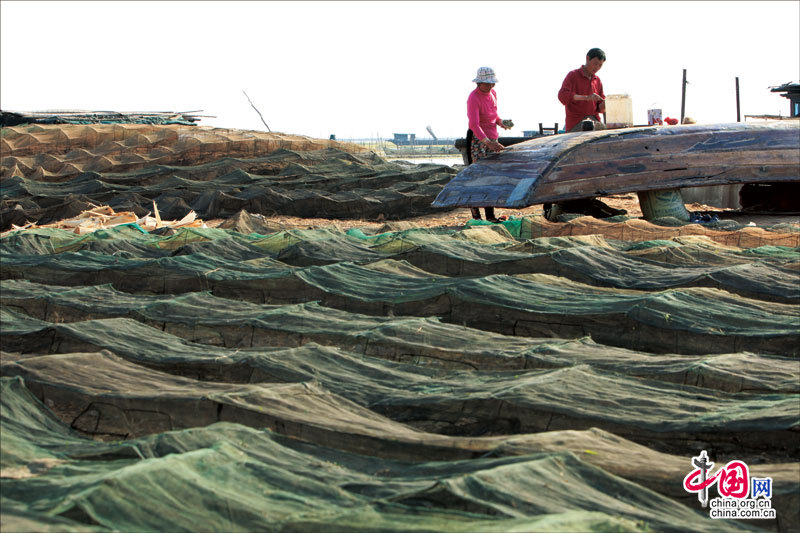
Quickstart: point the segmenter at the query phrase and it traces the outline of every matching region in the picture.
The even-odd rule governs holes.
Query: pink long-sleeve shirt
[[[498,139],[498,134],[497,125],[500,120],[497,111],[497,98],[494,88],[488,93],[483,93],[477,87],[470,94],[467,101],[467,113],[469,121],[469,129],[471,129],[476,139],[481,140],[487,138],[494,139]]]

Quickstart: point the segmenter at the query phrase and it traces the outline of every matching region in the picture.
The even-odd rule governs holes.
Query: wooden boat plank
[[[624,143],[620,143],[618,139],[612,138],[599,139],[591,143],[591,150],[573,151],[562,156],[564,163],[593,162],[622,158],[643,157],[665,154],[696,153],[728,153],[732,152],[789,149],[797,146],[797,135],[792,136],[789,131],[779,135],[773,135],[768,138],[755,138],[751,135],[736,134],[732,133],[722,134],[713,138],[709,135],[688,135],[683,137],[663,138],[644,138],[626,137]]]
[[[585,177],[602,176],[616,174],[633,174],[645,171],[665,171],[678,169],[699,168],[717,162],[723,157],[718,154],[703,152],[656,155],[644,158],[635,157],[606,161],[597,161],[585,163],[564,164],[562,161],[552,169],[549,181],[560,181],[561,176],[574,176],[576,180]],[[763,165],[780,165],[793,164],[796,158],[785,150],[775,150],[771,149],[753,152],[743,151],[724,155],[726,165],[758,166]]]
[[[724,166],[708,167],[678,170],[670,172],[660,171],[602,176],[577,180],[568,180],[543,184],[536,191],[538,202],[549,202],[584,197],[588,190],[588,196],[601,196],[611,194],[688,187],[699,187],[719,183],[721,179],[726,183],[788,182],[799,181],[797,165],[783,165],[781,169],[773,167],[765,180],[764,173],[759,166],[745,166],[732,168]]]
[[[461,171],[441,192],[432,205],[441,207],[468,206],[492,206],[518,208],[545,202],[582,198],[606,194],[733,183],[748,183],[778,181],[800,181],[800,120],[776,123],[663,126],[562,134],[537,138],[512,146],[507,150],[480,160]]]

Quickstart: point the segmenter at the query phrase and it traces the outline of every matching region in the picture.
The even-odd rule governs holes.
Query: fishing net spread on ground
[[[84,172],[121,172],[160,165],[196,165],[231,157],[251,158],[284,149],[305,151],[333,148],[355,153],[368,152],[365,148],[351,143],[311,138],[306,136],[197,126],[129,124],[51,125],[35,124],[1,128],[0,142],[3,158],[0,164],[2,178],[20,176],[40,181],[63,181]]]
[[[114,442],[95,442],[62,425],[25,387],[19,378],[2,378],[4,449],[4,521],[9,527],[46,526],[61,530],[79,530],[87,521],[100,530],[193,530],[200,519],[207,530],[244,531],[250,530],[285,531],[307,530],[374,531],[413,530],[462,531],[568,531],[610,528],[623,531],[638,531],[645,527],[668,531],[689,527],[698,531],[741,530],[744,526],[731,522],[719,523],[646,487],[606,472],[574,453],[536,450],[504,457],[422,463],[365,456],[292,439],[265,428],[257,429],[230,422],[217,422],[198,428],[171,431]],[[424,439],[422,433],[408,437]],[[460,444],[450,438],[453,449]]]
[[[404,220],[370,225],[283,223],[274,213],[346,219],[402,219],[435,212],[428,205],[456,170],[449,167],[388,162],[353,145],[285,135],[138,124],[2,128],[2,228],[102,211],[109,226],[29,227],[0,235],[1,526],[4,531],[172,531],[201,529],[212,531],[713,531],[761,528],[791,532],[800,527],[800,307],[800,225],[791,222],[756,228],[729,221],[710,225],[572,216],[556,224],[536,215],[512,217],[501,224],[444,224],[424,228]],[[682,482],[702,449],[717,465],[746,460],[752,476],[771,479],[776,520],[712,520]],[[144,215],[174,221],[192,213],[224,220],[214,226],[146,223]]]
[[[403,218],[444,211],[430,206],[431,201],[456,171],[444,165],[387,162],[372,153],[352,154],[339,149],[307,152],[280,150],[256,159],[236,159],[229,157],[199,166],[159,166],[119,173],[84,172],[65,181],[48,182],[33,178],[15,176],[4,179],[0,189],[3,199],[0,229],[8,229],[13,224],[22,225],[24,219],[42,224],[72,216],[93,205],[106,204],[118,211],[130,211],[141,217],[153,211],[154,201],[162,218],[178,220],[192,210],[204,219],[231,217],[243,209],[252,213],[331,218]]]
[[[779,393],[736,395],[709,388],[699,388],[607,372],[608,360],[596,366],[575,364],[561,368],[520,371],[469,371],[421,368],[368,357],[312,343],[297,348],[246,350],[200,346],[128,319],[108,319],[56,325],[14,315],[5,310],[4,345],[21,353],[54,352],[105,348],[118,355],[105,354],[26,357],[2,364],[5,375],[17,375],[54,392],[66,417],[65,405],[72,405],[68,418],[74,427],[93,402],[117,404],[107,393],[122,402],[105,415],[102,410],[86,419],[88,433],[108,433],[116,436],[203,425],[180,406],[185,402],[200,402],[188,390],[164,404],[150,396],[175,392],[177,385],[164,383],[174,378],[151,372],[150,368],[202,378],[198,394],[204,397],[225,383],[221,390],[237,390],[242,399],[238,421],[257,426],[268,409],[260,398],[250,407],[244,397],[256,393],[257,387],[230,387],[231,383],[275,383],[285,391],[284,383],[317,384],[337,396],[335,411],[351,408],[340,404],[338,396],[376,413],[433,433],[451,435],[530,433],[551,430],[599,427],[636,441],[674,451],[676,446],[686,445],[686,434],[693,431],[692,440],[706,432],[716,438],[718,447],[734,441],[740,447],[761,451],[776,445],[796,454],[794,406],[796,395]],[[132,400],[142,412],[142,430],[130,425],[131,416],[113,416]],[[776,359],[774,368],[762,380],[777,375],[791,376],[794,369],[791,361]],[[713,361],[709,365],[708,378],[724,373],[724,357],[716,370]],[[672,370],[663,362],[651,364],[656,373]],[[304,420],[321,414],[314,408],[299,416]],[[633,360],[629,372],[637,373],[636,362],[645,367],[646,359]],[[36,346],[34,339],[50,338],[50,345]],[[179,380],[188,388],[191,380]],[[349,415],[337,414],[336,421]],[[651,395],[657,391],[658,403]],[[283,398],[283,393],[268,394]]]
[[[0,285],[6,310],[3,345],[6,350],[30,352],[51,350],[55,342],[75,342],[74,329],[59,329],[58,324],[107,318],[128,317],[192,342],[228,348],[293,347],[309,342],[335,346],[357,353],[420,366],[480,370],[517,370],[561,367],[582,364],[632,375],[735,392],[746,391],[799,392],[800,386],[794,380],[797,360],[746,353],[701,356],[655,355],[598,345],[587,338],[573,340],[524,338],[501,335],[441,322],[437,318],[401,317],[379,317],[348,312],[322,306],[316,302],[278,306],[262,305],[214,297],[207,292],[173,296],[130,295],[106,286],[75,288],[34,284],[26,281],[3,281]],[[23,315],[52,323],[39,325],[30,331],[12,329]],[[118,344],[102,344],[104,348],[120,353]],[[57,337],[37,334],[46,329]],[[93,346],[100,342],[93,337]]]
[[[738,264],[706,266],[663,263],[600,245],[554,247],[550,252],[507,251],[498,243],[485,244],[459,231],[409,231],[364,238],[333,230],[291,230],[266,236],[237,234],[229,230],[188,228],[166,237],[148,235],[128,226],[79,237],[58,229],[10,234],[0,243],[3,262],[1,277],[51,285],[85,286],[108,283],[121,292],[171,294],[206,291],[220,297],[255,303],[285,304],[320,301],[324,306],[373,315],[437,316],[447,322],[510,335],[580,338],[588,335],[598,342],[637,350],[694,354],[751,351],[794,357],[800,344],[797,271],[783,253],[737,253]],[[504,270],[520,274],[496,274]]]

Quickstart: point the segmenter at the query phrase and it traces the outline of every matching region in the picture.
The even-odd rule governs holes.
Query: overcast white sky
[[[566,73],[582,64],[588,48],[601,47],[609,58],[600,73],[607,94],[630,94],[636,124],[646,123],[646,109],[660,106],[665,116],[680,117],[682,69],[687,69],[686,114],[704,123],[736,121],[735,78],[739,77],[741,114],[789,114],[789,100],[769,91],[769,87],[800,79],[800,1],[632,2],[452,2],[213,2],[50,2],[0,1],[0,109],[22,111],[61,109],[136,111],[202,111],[217,118],[202,120],[201,125],[266,130],[241,90],[246,91],[273,131],[337,138],[384,136],[406,131],[426,138],[425,126],[430,125],[439,137],[459,137],[467,131],[466,102],[478,66],[494,66],[500,82],[496,86],[501,117],[514,119],[516,126],[508,135],[521,135],[523,130],[564,122],[564,111],[556,96]]]

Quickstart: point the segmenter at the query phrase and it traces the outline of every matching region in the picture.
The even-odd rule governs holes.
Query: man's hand
[[[602,102],[605,100],[601,96],[596,93],[589,95],[579,95],[577,94],[572,98],[576,101],[585,101],[598,102]]]

